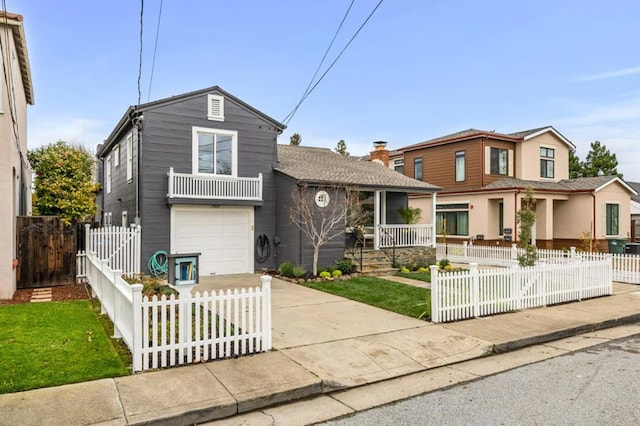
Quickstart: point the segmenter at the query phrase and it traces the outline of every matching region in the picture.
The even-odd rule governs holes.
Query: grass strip
[[[339,281],[305,282],[302,285],[356,301],[415,318],[422,317],[430,317],[431,312],[430,299],[430,290],[423,288],[394,282],[374,277],[360,277],[352,279]]]
[[[0,306],[0,393],[7,393],[126,375],[128,370],[115,350],[106,332],[93,310],[89,300],[82,301],[30,303]]]

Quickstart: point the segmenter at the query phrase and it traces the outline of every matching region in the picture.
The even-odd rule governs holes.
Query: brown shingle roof
[[[287,145],[278,145],[278,163],[274,170],[300,181],[327,184],[349,185],[361,187],[382,188],[414,192],[433,192],[441,189],[431,184],[413,179],[375,162],[366,161],[350,156],[343,156],[325,148],[306,147]]]
[[[495,181],[490,184],[483,187],[482,189],[501,189],[526,188],[530,186],[534,189],[553,191],[593,191],[609,183],[614,180],[620,180],[615,176],[600,176],[596,177],[587,177],[572,179],[567,179],[556,182],[532,181],[513,178],[502,178]]]

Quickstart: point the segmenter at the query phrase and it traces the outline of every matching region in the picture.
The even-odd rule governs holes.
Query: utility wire
[[[159,34],[161,18],[162,14],[163,0],[160,0],[159,12],[156,31],[155,42],[153,57],[151,71],[149,86],[147,102],[149,102],[150,98],[151,91],[153,79],[155,64],[157,50]]]
[[[340,58],[356,37],[377,10],[384,0],[380,0],[365,20],[347,43],[342,50],[321,76],[318,80],[311,88],[301,99],[296,106],[288,116],[283,120],[283,124],[287,125],[293,118],[297,110],[304,101],[315,89]]]
[[[352,0],[335,33],[320,62],[313,76],[310,80],[301,98],[302,99],[308,92],[323,64],[340,31],[345,21],[351,10],[355,0]],[[296,112],[300,104],[299,104],[284,118],[283,122],[286,120]]]
[[[137,85],[138,97],[137,104],[139,107],[141,100],[141,81],[142,69],[143,47],[143,27],[144,5],[144,0],[141,0],[140,19],[140,24],[139,47],[139,61],[138,74]]]

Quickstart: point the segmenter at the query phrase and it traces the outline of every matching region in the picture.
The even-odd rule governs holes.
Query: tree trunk
[[[319,245],[315,245],[314,247],[313,260],[313,270],[312,272],[314,276],[317,276],[318,275],[317,270],[318,272],[318,265],[319,251],[320,247]]]

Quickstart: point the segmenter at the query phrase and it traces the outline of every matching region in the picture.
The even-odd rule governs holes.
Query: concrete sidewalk
[[[117,425],[148,423],[161,424],[194,424],[228,417],[305,398],[313,398],[313,421],[318,421],[408,396],[478,377],[473,363],[465,370],[451,367],[487,356],[483,371],[493,371],[491,366],[508,364],[498,353],[619,325],[640,323],[640,287],[615,283],[613,296],[562,305],[439,325],[403,316],[275,279],[272,285],[273,311],[273,351],[248,357],[218,361],[115,378],[11,394],[0,395],[0,411],[3,423],[26,425],[81,425],[94,424]],[[221,280],[203,283],[203,290],[227,285],[235,286],[233,279]],[[245,423],[264,423],[260,413],[256,411],[242,418]],[[287,419],[288,424],[306,424],[312,420],[294,416]],[[236,278],[245,285],[258,278],[254,275]],[[625,333],[640,333],[640,325],[625,328]],[[364,401],[373,394],[380,395],[377,402]],[[240,423],[240,417],[228,418],[229,424]],[[276,412],[279,407],[263,409]]]

